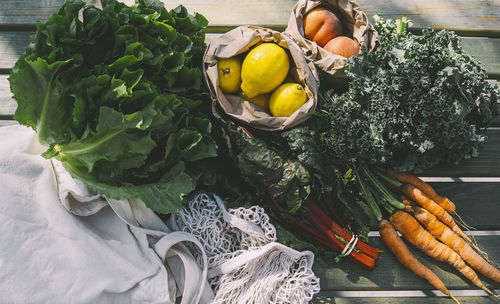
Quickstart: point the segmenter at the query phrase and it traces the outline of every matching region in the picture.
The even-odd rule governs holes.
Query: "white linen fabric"
[[[319,289],[319,281],[311,271],[314,256],[309,252],[298,252],[275,242],[275,232],[267,216],[259,207],[226,210],[224,203],[219,197],[199,194],[166,224],[139,200],[112,200],[92,193],[79,181],[72,178],[59,162],[43,159],[33,130],[20,126],[0,127],[0,236],[0,298],[2,303],[177,303],[185,304],[213,303],[307,303]],[[237,276],[246,272],[252,275]]]

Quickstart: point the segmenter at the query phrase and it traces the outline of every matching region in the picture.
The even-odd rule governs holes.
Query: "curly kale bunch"
[[[352,165],[389,165],[398,170],[418,172],[442,162],[454,164],[478,154],[478,146],[487,139],[477,131],[487,126],[496,113],[500,95],[499,88],[487,82],[485,70],[477,60],[462,51],[459,37],[449,31],[424,30],[421,36],[414,35],[406,31],[409,22],[405,20],[385,20],[377,19],[376,28],[380,35],[381,49],[351,58],[346,71],[351,80],[348,91],[338,96],[333,90],[322,93],[321,108],[328,115],[328,131],[324,136],[324,142],[331,151]]]

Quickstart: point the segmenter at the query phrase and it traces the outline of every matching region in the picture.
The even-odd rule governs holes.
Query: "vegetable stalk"
[[[347,246],[340,239],[350,242],[354,237],[331,219],[308,197],[305,201],[305,213],[310,221],[316,225],[318,230],[300,221],[282,207],[275,199],[270,189],[267,176],[264,176],[265,185],[267,192],[274,207],[282,217],[306,233],[308,237],[311,237],[323,245],[333,249],[338,252],[342,252]],[[350,253],[347,257],[369,271],[374,269],[378,259],[378,249],[360,241],[358,241],[355,248]]]

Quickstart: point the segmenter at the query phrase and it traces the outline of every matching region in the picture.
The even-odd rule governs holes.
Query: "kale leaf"
[[[323,90],[320,105],[323,111],[327,113],[330,124],[324,135],[324,144],[330,151],[354,167],[358,165],[389,165],[399,171],[411,171],[418,173],[439,163],[458,164],[461,160],[476,156],[481,143],[485,142],[486,137],[480,133],[497,113],[497,105],[500,100],[500,91],[486,80],[486,71],[477,60],[461,50],[459,37],[450,31],[425,29],[420,37],[405,31],[409,23],[404,20],[378,20],[375,27],[380,34],[381,50],[351,57],[346,72],[350,79],[348,90],[342,94]]]

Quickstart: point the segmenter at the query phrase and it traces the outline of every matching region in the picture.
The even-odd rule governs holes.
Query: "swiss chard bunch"
[[[358,165],[389,165],[397,170],[418,172],[442,162],[454,164],[478,154],[478,146],[487,139],[478,132],[487,125],[495,115],[500,96],[500,91],[487,81],[485,70],[477,60],[462,51],[459,38],[451,31],[426,29],[420,37],[406,31],[408,20],[385,20],[378,19],[375,26],[380,35],[381,49],[374,52],[368,52],[350,59],[346,72],[350,79],[348,91],[339,96],[333,91],[324,91],[320,105],[327,114],[329,123],[324,142],[329,149],[354,167]]]
[[[211,127],[202,86],[201,60],[205,47],[204,39],[207,20],[200,14],[190,15],[182,5],[168,12],[158,0],[138,0],[136,6],[130,7],[115,0],[102,0],[102,10],[78,0],[67,0],[60,10],[44,23],[37,23],[37,30],[24,54],[17,62],[11,72],[9,80],[18,107],[14,117],[17,121],[36,130],[40,142],[48,147],[43,156],[60,160],[67,170],[94,190],[111,198],[140,198],[152,209],[163,214],[179,210],[184,197],[201,184],[211,184],[215,182],[214,174],[203,163],[206,158],[216,157],[216,145],[211,136]]]
[[[317,253],[322,252],[319,248],[328,248],[339,253],[349,249],[347,244],[353,239],[351,231],[358,233],[366,240],[367,227],[360,216],[364,216],[359,196],[351,191],[344,183],[343,170],[342,166],[325,157],[320,144],[320,135],[314,122],[279,133],[262,131],[248,127],[243,127],[228,119],[221,117],[215,108],[214,114],[218,119],[215,130],[221,134],[217,137],[220,149],[219,165],[217,191],[233,202],[244,196],[252,202],[261,202],[274,216],[274,220],[282,227],[304,240],[315,244],[307,247]],[[367,269],[374,269],[378,256],[378,250],[361,241],[349,258]],[[290,242],[290,234],[281,232],[278,239],[292,246],[304,246],[299,242]],[[342,222],[343,228],[335,222]],[[341,254],[337,258],[345,256]]]

